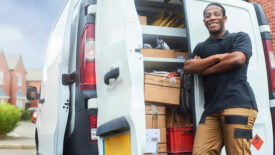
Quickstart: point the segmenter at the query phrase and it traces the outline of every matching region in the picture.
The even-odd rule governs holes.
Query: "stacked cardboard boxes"
[[[150,155],[150,153],[156,153],[156,152],[160,155],[167,155],[167,145],[166,132],[166,128],[176,127],[191,126],[191,115],[184,112],[178,105],[180,105],[180,93],[181,79],[178,77],[172,77],[165,75],[161,75],[150,73],[145,73],[144,82],[145,82],[144,86],[145,92],[145,98],[146,106],[145,104],[146,114],[146,123],[147,141],[145,155]]]
[[[166,110],[165,106],[157,105],[150,103],[147,102],[145,107],[146,111],[145,110],[146,116],[147,142],[148,142],[147,147],[148,147],[146,151],[147,152],[149,153],[150,152],[152,153],[157,151],[159,153],[165,153],[167,152],[166,143]]]
[[[145,105],[146,113],[146,117],[147,139],[147,147],[146,152],[151,153],[158,152],[158,154],[167,154],[166,131],[166,106],[171,105],[179,105],[180,95],[180,78],[176,77],[170,77],[166,75],[159,75],[155,74],[145,73],[145,95],[146,107]]]

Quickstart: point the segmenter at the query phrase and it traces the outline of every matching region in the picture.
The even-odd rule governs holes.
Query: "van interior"
[[[188,55],[188,40],[184,15],[183,4],[181,0],[165,0],[161,1],[157,0],[136,0],[135,3],[142,29],[143,45],[141,52],[143,54],[144,64],[144,87],[146,123],[146,131],[147,141],[145,153],[151,153],[158,152],[158,154],[175,153],[192,153],[193,139],[193,133],[192,110],[190,106],[191,92],[191,75],[187,75],[183,73],[183,64]],[[154,137],[153,132],[159,132],[160,137]],[[156,142],[156,148],[152,147],[151,143]]]

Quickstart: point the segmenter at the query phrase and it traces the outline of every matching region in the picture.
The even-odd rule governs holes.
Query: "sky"
[[[43,67],[46,50],[50,32],[53,25],[55,21],[65,2],[65,0],[0,0],[0,50],[3,50],[6,55],[16,53],[21,54],[26,69],[37,68],[41,68]]]

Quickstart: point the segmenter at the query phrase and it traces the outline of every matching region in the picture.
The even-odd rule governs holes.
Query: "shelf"
[[[167,3],[170,4],[182,5],[182,2],[179,0],[171,0]],[[145,2],[156,2],[163,3],[166,1],[164,0],[142,0]]]
[[[143,57],[145,70],[148,71],[154,70],[171,71],[175,71],[175,69],[180,68],[182,68],[185,61],[185,59],[168,58],[161,58],[147,57]]]
[[[157,26],[146,25],[142,25],[143,41],[144,43],[152,45],[153,47],[156,46],[156,41],[158,37],[165,41],[168,45],[169,47],[173,47],[174,49],[178,48],[178,49],[182,48],[186,48],[187,42],[187,38],[186,29],[182,28],[161,27]]]
[[[187,37],[186,33],[186,29],[182,28],[163,27],[158,26],[146,25],[142,25],[142,33],[145,35],[154,35],[159,36],[163,37],[161,36],[174,37],[185,38]]]
[[[169,3],[165,3],[164,0],[135,0],[135,3],[137,8],[141,7],[146,6],[157,8],[167,8],[175,11],[176,10],[181,10],[184,8],[182,7],[183,3],[181,1],[177,0],[170,0]],[[149,9],[148,11],[150,11]]]

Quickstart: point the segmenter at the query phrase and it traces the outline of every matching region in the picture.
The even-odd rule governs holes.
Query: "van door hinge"
[[[91,4],[93,5],[89,5],[86,10],[86,14],[87,14],[90,15],[88,14],[92,15],[96,15],[96,10],[97,12],[96,6],[98,5],[95,4]]]
[[[70,85],[76,82],[77,78],[76,72],[71,72],[73,73],[66,74],[62,74],[62,84],[65,85]]]

